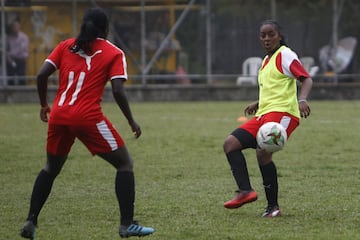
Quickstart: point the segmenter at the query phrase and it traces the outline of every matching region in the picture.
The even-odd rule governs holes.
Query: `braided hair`
[[[109,21],[107,16],[105,12],[100,8],[97,7],[87,10],[83,18],[81,27],[80,32],[76,39],[74,45],[70,48],[71,52],[75,53],[81,50],[87,53],[92,53],[92,44],[96,38],[106,38],[108,33],[109,25]]]
[[[276,20],[266,20],[262,22],[260,26],[267,25],[272,25],[279,34],[281,36],[280,45],[280,46],[285,45],[283,46],[288,46],[286,41],[285,38],[285,37],[282,33],[282,28]]]

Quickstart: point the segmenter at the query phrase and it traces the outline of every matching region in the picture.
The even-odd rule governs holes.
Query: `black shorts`
[[[255,149],[257,147],[257,143],[256,140],[251,133],[250,133],[244,129],[240,128],[237,128],[230,134],[237,138],[245,150],[245,148],[253,148]]]

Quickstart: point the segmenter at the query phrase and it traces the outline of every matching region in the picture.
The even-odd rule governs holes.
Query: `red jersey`
[[[57,69],[59,69],[59,87],[51,110],[49,123],[53,124],[74,125],[86,125],[101,120],[103,115],[100,104],[102,99],[103,92],[108,80],[119,78],[127,79],[126,60],[124,52],[108,41],[104,39],[99,38],[95,40],[92,46],[93,55],[87,55],[81,50],[75,53],[69,51],[75,42],[75,38],[71,38],[60,43],[48,57],[45,61],[50,63]]]

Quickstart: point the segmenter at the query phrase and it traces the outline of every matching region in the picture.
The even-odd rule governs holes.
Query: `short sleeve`
[[[128,76],[127,75],[127,67],[126,58],[124,52],[119,49],[118,53],[115,55],[113,63],[110,68],[109,73],[109,78],[112,80],[117,78],[121,78],[127,80]]]
[[[284,74],[292,78],[298,79],[302,77],[306,78],[310,77],[306,70],[304,68],[295,52],[288,48],[285,48],[281,53],[281,63],[282,69]]]
[[[62,53],[66,47],[66,46],[65,42],[60,42],[50,54],[45,61],[50,63],[51,64],[57,69],[59,69],[60,68],[61,60]]]

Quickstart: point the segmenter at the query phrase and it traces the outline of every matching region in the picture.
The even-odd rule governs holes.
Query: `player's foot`
[[[119,230],[119,234],[121,238],[127,238],[133,236],[138,236],[138,237],[150,235],[156,231],[153,228],[149,227],[145,227],[140,225],[136,222],[135,222],[129,226],[121,225]]]
[[[230,209],[238,208],[247,203],[249,203],[257,200],[257,193],[253,190],[249,190],[251,191],[242,191],[237,194],[233,199],[228,201],[224,203],[224,207]]]
[[[33,240],[35,237],[35,231],[36,225],[31,221],[27,220],[24,225],[22,229],[21,230],[20,234],[23,238],[27,238]]]
[[[279,207],[280,206],[269,206],[265,209],[267,210],[263,213],[262,217],[273,218],[273,217],[277,217],[281,216],[281,211]]]

